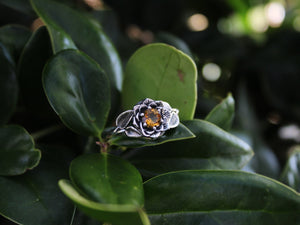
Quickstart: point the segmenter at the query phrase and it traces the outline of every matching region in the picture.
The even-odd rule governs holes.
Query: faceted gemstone
[[[161,116],[157,109],[151,108],[146,110],[145,109],[144,115],[143,122],[146,123],[146,124],[148,128],[152,128],[156,126],[159,126],[161,123]]]

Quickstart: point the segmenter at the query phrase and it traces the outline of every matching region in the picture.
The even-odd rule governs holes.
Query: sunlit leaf
[[[196,88],[197,70],[195,64],[191,58],[182,52],[171,46],[159,43],[157,44],[150,44],[137,50],[129,60],[126,67],[122,93],[124,109],[130,109],[138,102],[146,98],[150,98],[156,100],[162,100],[168,102],[173,107],[179,109],[179,116],[181,120],[188,120],[193,119],[196,103],[197,92]]]

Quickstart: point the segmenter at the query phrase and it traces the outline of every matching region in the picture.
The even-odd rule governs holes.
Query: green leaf
[[[39,1],[30,0],[33,8],[41,19],[42,19],[48,30],[51,39],[52,47],[54,53],[57,53],[62,50],[67,49],[77,49],[77,48],[74,42],[68,33],[50,19],[46,13],[40,11],[41,9],[35,4]],[[54,1],[53,4],[57,4]],[[49,4],[50,4],[51,7],[51,1]]]
[[[129,160],[142,172],[144,176],[151,177],[162,173],[179,170],[198,169],[240,169],[251,159],[253,152],[249,145],[244,142],[240,139],[228,133],[211,123],[201,120],[194,120],[190,121],[183,121],[184,125],[196,135],[196,138],[184,140],[177,142],[171,142],[158,146],[144,148],[136,150],[135,154]]]
[[[120,134],[114,135],[109,139],[109,144],[114,145],[126,147],[137,147],[150,146],[162,144],[168,142],[182,140],[192,138],[196,136],[187,128],[182,124],[179,124],[179,126],[166,132],[163,136],[156,138],[158,139],[138,138],[132,138],[128,137],[124,134]]]
[[[126,204],[136,206],[143,206],[144,202],[143,194],[142,179],[138,171],[129,163],[121,158],[106,154],[101,154],[97,153],[95,154],[87,154],[79,157],[72,161],[70,168],[70,177],[73,184],[91,200],[101,203],[110,204]]]
[[[34,147],[34,142],[32,138],[25,129],[19,126],[13,125],[8,126],[0,127],[0,175],[4,175],[8,176],[13,175],[18,175],[24,173],[27,169],[31,169],[37,166],[40,160],[41,156],[41,152]]]
[[[99,221],[106,221],[114,224],[115,225],[150,225],[149,220],[145,212],[141,209],[131,205],[126,205],[104,204],[92,201],[86,198],[79,192],[75,188],[68,180],[59,180],[59,186],[65,195],[72,200],[77,207],[86,214],[90,217]]]
[[[30,2],[29,0],[8,0],[10,1],[4,0],[0,0],[0,4],[2,4],[13,9],[21,12],[28,15],[35,16],[35,14],[31,7]]]
[[[31,33],[29,29],[25,27],[18,25],[7,25],[0,28],[0,42],[3,43],[8,50],[10,55],[12,56],[13,62],[12,64],[15,65],[15,64],[18,60],[21,53],[26,43],[30,37]]]
[[[20,90],[22,98],[22,102],[26,105],[29,110],[37,114],[49,115],[49,113],[53,113],[45,95],[42,84],[42,72],[45,65],[47,61],[52,55],[51,45],[49,35],[44,25],[33,33],[30,39],[25,46],[20,58],[18,65],[18,75]]]
[[[213,110],[206,116],[205,120],[214,124],[225,130],[229,130],[231,128],[234,117],[235,109],[235,103],[233,98],[231,94],[228,94],[228,95],[223,101],[213,108]]]
[[[69,150],[55,147],[41,147],[43,150],[43,157],[39,166],[35,169],[20,176],[8,177],[4,177],[0,176],[0,215],[1,215],[18,224],[27,225],[52,225],[56,224],[63,225],[69,225],[74,207],[61,192],[58,187],[57,183],[60,178],[64,178],[68,176],[68,165],[73,155]]]
[[[291,154],[286,164],[282,174],[281,175],[280,180],[294,189],[299,192],[300,192],[300,146],[295,146],[293,149]]]
[[[151,223],[157,225],[162,225],[202,224],[209,225],[222,224],[222,225],[245,224],[266,225],[281,224],[292,225],[299,224],[300,218],[300,195],[288,187],[272,179],[258,175],[244,172],[232,171],[180,171],[159,176],[147,181],[144,185],[145,195],[145,207],[149,216]]]
[[[71,129],[80,134],[91,135],[99,137],[105,125],[110,107],[110,93],[109,82],[104,72],[95,61],[83,53],[77,50],[63,50],[56,55],[46,64],[43,74],[43,83],[46,94],[51,105],[55,111],[60,117],[63,122]]]
[[[140,225],[144,224],[145,225],[149,224],[148,218],[142,209],[144,202],[143,188],[141,175],[139,173],[131,164],[121,158],[104,153],[104,154],[97,153],[83,155],[72,161],[70,168],[70,176],[72,183],[66,180],[60,180],[59,185],[63,192],[85,213],[89,216],[103,222],[107,222],[119,225],[130,225],[135,224]]]
[[[196,103],[197,93],[196,88],[197,70],[195,64],[191,58],[182,52],[169,45],[158,43],[160,44],[150,44],[137,50],[129,60],[126,67],[122,93],[124,109],[130,109],[138,102],[146,98],[151,98],[155,100],[162,100],[168,102],[173,107],[179,109],[179,116],[181,120],[188,120],[193,119]]]
[[[0,43],[0,75],[1,73],[0,80],[0,100],[1,104],[0,117],[0,125],[2,125],[8,122],[14,111],[17,103],[18,93],[18,84],[17,82],[15,70],[12,64],[11,65],[10,55],[5,47]]]
[[[78,48],[97,61],[107,74],[111,82],[112,88],[120,90],[122,79],[122,66],[118,55],[114,47],[102,30],[101,26],[94,20],[83,13],[75,10],[62,3],[49,0],[31,0],[34,9],[44,22],[49,30],[50,35],[52,39],[55,52],[68,48]]]
[[[105,9],[103,10],[95,10],[91,12],[92,17],[99,23],[100,23],[103,30],[113,43],[116,48],[118,48],[118,46],[122,45],[124,41],[124,36],[125,34],[121,31],[121,27],[120,25],[118,16],[116,12],[112,9]],[[119,54],[123,54],[123,52],[119,51]]]

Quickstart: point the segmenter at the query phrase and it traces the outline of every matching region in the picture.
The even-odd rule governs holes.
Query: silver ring
[[[163,135],[165,131],[178,126],[180,121],[178,116],[179,110],[171,107],[167,102],[161,101],[155,101],[149,98],[146,98],[135,105],[132,110],[128,110],[122,113],[117,117],[116,122],[117,128],[113,131],[116,133],[121,133],[125,132],[128,137],[142,137],[151,138],[155,139]]]

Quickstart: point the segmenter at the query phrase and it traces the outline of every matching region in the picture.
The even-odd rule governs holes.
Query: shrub
[[[274,179],[258,174],[250,161],[254,153],[251,147],[242,138],[242,133],[231,130],[235,112],[235,101],[230,93],[202,118],[196,110],[202,97],[197,92],[197,67],[191,56],[175,47],[164,43],[151,43],[138,49],[123,64],[116,49],[93,14],[70,6],[66,3],[52,0],[31,0],[30,5],[16,1],[15,6],[26,4],[25,10],[38,15],[45,25],[32,32],[26,28],[16,25],[7,25],[0,28],[0,47],[1,101],[0,124],[0,214],[14,223],[27,225],[80,224],[90,225],[103,223],[116,225],[219,224],[227,225],[240,224],[300,224],[300,197],[298,192]],[[128,137],[124,132],[116,133],[115,119],[123,111],[133,109],[134,105],[146,98],[168,102],[171,107],[179,110],[180,125],[161,133],[158,138],[140,137]],[[293,167],[299,160],[299,149],[291,157],[279,179],[299,190],[299,175]],[[251,120],[251,108],[246,108],[245,120]],[[242,92],[243,102],[247,102],[247,95]],[[265,164],[264,158],[260,157],[260,166]],[[121,126],[128,126],[125,118]],[[160,124],[160,114],[156,122]],[[155,125],[147,126],[152,129]]]

